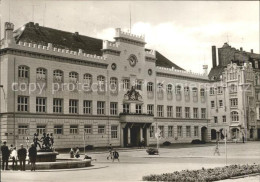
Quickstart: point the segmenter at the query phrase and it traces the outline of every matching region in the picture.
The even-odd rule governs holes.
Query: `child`
[[[12,160],[12,166],[13,170],[17,169],[17,151],[15,146],[12,151],[10,156]]]
[[[115,150],[113,153],[113,163],[115,159],[119,160],[117,161],[120,162],[119,159],[119,153]]]
[[[69,151],[70,157],[70,158],[74,158],[74,151],[71,147],[70,153]]]

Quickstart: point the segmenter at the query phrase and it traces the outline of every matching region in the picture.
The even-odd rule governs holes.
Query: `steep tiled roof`
[[[211,69],[209,74],[208,75],[209,79],[215,78],[213,79],[218,80],[220,79],[220,77],[224,71],[224,68],[225,70],[226,66],[221,66],[219,65]]]
[[[102,51],[101,51],[103,44],[103,40],[82,35],[75,33],[68,32],[50,28],[41,26],[36,23],[30,22],[21,27],[14,32],[16,42],[27,42],[39,44],[47,46],[48,43],[52,43],[54,47],[63,49],[67,49],[75,51],[82,49],[84,53],[91,54],[95,54],[102,57]],[[156,51],[156,59],[157,57],[156,66],[166,67],[170,68],[173,67],[176,69],[184,70],[173,63],[161,54]]]

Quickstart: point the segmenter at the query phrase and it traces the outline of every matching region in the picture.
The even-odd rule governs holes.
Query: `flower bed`
[[[145,176],[143,177],[143,181],[179,181],[177,182],[183,181],[187,182],[210,181],[216,181],[226,179],[228,179],[232,177],[239,176],[247,175],[249,174],[260,173],[260,165],[231,165],[229,166],[206,169],[203,168],[199,170],[184,170],[180,171],[180,172],[176,171],[172,173],[167,173],[159,175],[151,175]]]

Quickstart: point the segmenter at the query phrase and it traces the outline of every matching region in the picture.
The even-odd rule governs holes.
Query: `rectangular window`
[[[104,115],[105,113],[105,102],[103,101],[97,101],[97,114],[100,115]]]
[[[153,90],[153,83],[152,82],[148,82],[147,85],[147,92],[152,92]]]
[[[197,137],[199,136],[199,127],[198,126],[194,126],[194,136]]]
[[[154,136],[154,126],[150,126],[150,138],[153,138]]]
[[[92,134],[92,125],[85,125],[84,128],[84,132],[87,134]]]
[[[130,80],[128,79],[124,79],[123,82],[123,89],[126,90],[130,88]]]
[[[222,119],[223,123],[226,123],[226,116],[222,116]]]
[[[116,126],[111,126],[111,137],[112,139],[115,138],[113,139],[118,138],[118,126],[114,125]]]
[[[158,126],[158,127],[160,131],[160,135],[163,139],[164,135],[164,126]]]
[[[185,107],[185,118],[190,118],[190,108],[189,107]]]
[[[214,95],[215,93],[215,89],[216,88],[212,87],[210,89],[210,95]]]
[[[39,135],[43,135],[41,134],[46,133],[46,125],[37,125],[37,131],[36,131]]]
[[[130,111],[130,105],[128,104],[123,104],[123,113],[129,113]]]
[[[176,107],[176,118],[182,118],[182,107]]]
[[[217,89],[217,93],[220,94],[224,93],[223,92],[223,88],[219,86]]]
[[[92,101],[86,100],[84,100],[83,103],[83,113],[86,114],[92,114]]]
[[[213,101],[211,101],[211,108],[215,108],[215,102]]]
[[[190,126],[186,126],[186,137],[191,137],[191,127]]]
[[[198,118],[198,108],[193,108],[193,118]]]
[[[176,95],[180,95],[181,93],[181,86],[179,85],[175,87],[176,93]]]
[[[230,99],[230,106],[233,107],[237,107],[238,105],[238,99],[236,98],[232,99]]]
[[[206,108],[201,108],[201,118],[204,119],[206,118]]]
[[[27,112],[28,111],[29,101],[29,97],[23,96],[18,96],[18,100],[17,104],[18,106],[17,110],[23,112]]]
[[[113,115],[117,115],[118,111],[118,106],[117,102],[111,102],[110,105],[110,114]]]
[[[142,105],[140,104],[136,104],[136,112],[137,114],[141,114],[142,112]]]
[[[136,83],[136,90],[142,90],[142,80],[137,80]]]
[[[53,101],[53,113],[62,113],[62,109],[63,101],[62,99],[54,98]]]
[[[99,125],[98,128],[98,134],[105,134],[105,126],[103,125]]]
[[[21,135],[27,135],[28,133],[28,125],[19,125],[18,128],[18,134]]]
[[[61,125],[55,125],[54,128],[54,134],[63,134],[63,126]]]
[[[223,107],[223,100],[219,100],[219,107]]]
[[[163,117],[163,105],[158,105],[157,108],[157,117]]]
[[[177,126],[177,135],[178,137],[182,137],[183,136],[182,133],[182,126]]]
[[[21,78],[29,78],[29,68],[25,66],[19,66],[18,69],[18,77]]]
[[[46,98],[38,97],[36,97],[36,112],[46,112]]]
[[[218,118],[216,117],[214,117],[214,123],[218,123]]]
[[[78,125],[70,125],[70,134],[78,134]]]
[[[76,100],[70,99],[69,102],[69,113],[75,114],[78,113],[78,100]]]
[[[148,104],[147,107],[147,112],[148,114],[152,114],[153,116],[154,112],[154,105],[152,105]]]
[[[173,107],[171,106],[167,106],[167,117],[173,117]]]
[[[205,96],[205,89],[200,89],[200,96],[203,97]]]
[[[168,126],[168,137],[173,137],[173,126]]]

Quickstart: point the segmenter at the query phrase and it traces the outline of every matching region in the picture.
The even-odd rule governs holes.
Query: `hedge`
[[[192,182],[203,182],[216,181],[226,179],[228,179],[232,177],[241,176],[256,173],[260,173],[260,165],[254,165],[232,165],[223,167],[219,167],[207,169],[201,168],[203,169],[197,170],[184,170],[180,171],[180,172],[176,171],[172,173],[166,173],[159,175],[153,175],[143,176],[143,181],[176,181],[181,182],[179,181]]]

